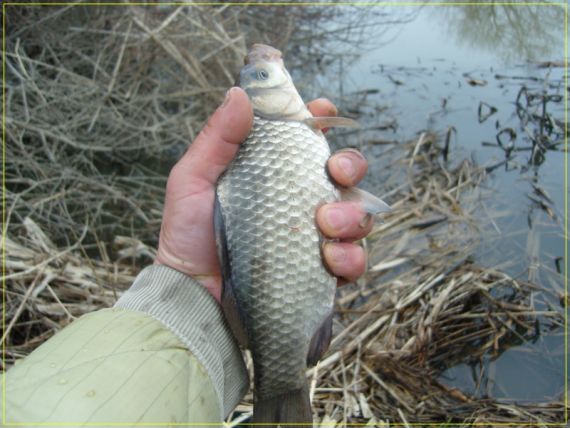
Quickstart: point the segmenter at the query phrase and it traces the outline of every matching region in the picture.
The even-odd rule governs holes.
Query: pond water
[[[369,125],[388,124],[387,130],[379,131],[380,138],[400,141],[417,137],[418,133],[428,129],[443,132],[451,128],[451,151],[455,161],[471,157],[477,164],[490,166],[486,204],[496,212],[504,213],[493,217],[491,232],[485,235],[477,251],[477,262],[487,267],[496,267],[514,277],[545,285],[560,296],[564,296],[564,240],[563,233],[565,194],[564,177],[565,97],[567,89],[564,78],[564,8],[555,6],[487,6],[402,7],[386,8],[387,15],[394,12],[409,18],[409,22],[368,29],[366,37],[376,46],[355,60],[347,60],[342,66],[342,78],[327,76],[321,88],[328,88],[324,95],[338,101],[366,93],[366,105],[377,107],[367,117],[359,117],[365,128]],[[543,335],[534,343],[526,343],[506,351],[495,361],[488,360],[479,365],[450,367],[443,375],[444,382],[479,396],[487,394],[501,399],[543,401],[564,395],[564,342],[563,331],[552,335]],[[477,380],[482,374],[487,388],[476,390]],[[548,148],[533,147],[533,141],[542,140]],[[543,304],[544,308],[561,303],[554,300]],[[375,165],[372,160],[371,174],[373,178]]]

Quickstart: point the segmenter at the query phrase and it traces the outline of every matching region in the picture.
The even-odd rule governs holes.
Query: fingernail
[[[332,244],[327,244],[324,249],[327,258],[332,261],[335,262],[340,263],[346,260],[347,257],[346,252],[341,246]]]
[[[367,228],[369,224],[372,220],[372,214],[368,213],[366,213],[363,217],[359,223],[359,227],[363,229]]]
[[[328,103],[329,103],[328,116],[333,117],[337,116],[338,114],[338,110],[336,106],[327,98],[320,98],[324,101]]]
[[[352,159],[349,158],[351,157],[345,156],[340,156],[337,162],[339,167],[346,175],[348,177],[352,180],[355,177],[356,169],[353,163]]]
[[[236,88],[232,87],[226,93],[225,98],[221,106],[221,108],[225,107],[229,102],[230,100],[232,91]]]
[[[364,155],[358,150],[353,148],[348,147],[350,148],[344,148],[339,150],[334,154],[346,153],[350,153],[355,155],[360,158],[360,159],[365,160],[365,159]]]
[[[336,230],[340,230],[344,228],[347,223],[347,219],[344,213],[340,208],[332,207],[326,207],[325,210],[325,220],[330,227]]]

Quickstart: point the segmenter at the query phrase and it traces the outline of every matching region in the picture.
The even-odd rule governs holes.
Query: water
[[[382,138],[403,140],[412,138],[425,129],[440,131],[453,127],[452,152],[455,161],[467,157],[483,165],[497,165],[509,159],[506,163],[492,170],[487,186],[493,190],[486,202],[493,211],[506,210],[508,215],[495,218],[493,227],[486,233],[476,255],[477,262],[488,267],[499,267],[510,275],[547,286],[559,295],[563,295],[564,243],[562,226],[564,221],[564,151],[564,124],[550,135],[552,141],[557,142],[556,150],[532,151],[532,137],[541,130],[538,119],[528,121],[517,114],[517,99],[526,106],[526,93],[519,94],[522,87],[535,96],[547,94],[546,112],[562,122],[564,118],[564,71],[563,67],[539,68],[537,62],[564,60],[564,11],[561,7],[515,6],[455,6],[412,8],[385,8],[415,18],[410,22],[376,29],[369,30],[368,36],[378,47],[364,54],[357,60],[342,64],[344,79],[328,79],[325,87],[332,88],[327,95],[335,99],[349,98],[368,90],[366,104],[380,106],[367,117],[359,117],[365,124],[392,123],[395,127],[381,132]],[[460,387],[469,394],[521,401],[544,401],[562,395],[564,387],[564,343],[561,331],[551,335],[543,334],[536,343],[527,343],[510,349],[494,361],[487,359],[479,365],[460,365],[448,368],[441,377],[448,385]],[[541,100],[534,97],[528,110],[540,117],[544,114]],[[538,307],[544,309],[561,304],[555,300],[546,298]],[[475,386],[482,370],[484,388]],[[497,111],[487,118],[483,116],[492,109]],[[481,105],[483,117],[478,112]]]

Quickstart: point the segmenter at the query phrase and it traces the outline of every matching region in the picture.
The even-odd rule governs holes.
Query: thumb
[[[239,149],[239,145],[248,135],[251,129],[253,121],[253,110],[247,94],[240,87],[233,87],[227,93],[224,102],[209,119],[204,127],[186,152],[174,167],[169,178],[169,187],[187,195],[203,191],[214,185],[219,177],[231,162]],[[171,195],[178,199],[181,195]]]

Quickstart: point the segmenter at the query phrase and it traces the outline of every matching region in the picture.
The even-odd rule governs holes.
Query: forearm
[[[211,295],[196,281],[188,276],[168,267],[160,265],[153,265],[142,271],[131,288],[121,297],[115,306],[145,313],[158,320],[177,336],[205,368],[212,381],[221,405],[221,410],[224,415],[228,415],[249,388],[247,372],[238,346],[229,328],[219,305]]]
[[[218,422],[232,409],[248,387],[247,377],[240,352],[223,318],[218,304],[200,285],[185,275],[163,266],[151,266],[140,274],[130,290],[120,299],[115,308],[103,310],[82,317],[56,335],[6,373],[6,422],[40,423],[131,422]]]

